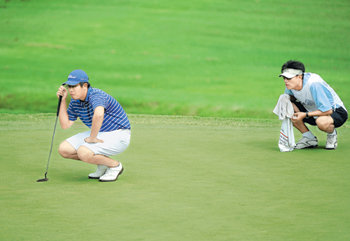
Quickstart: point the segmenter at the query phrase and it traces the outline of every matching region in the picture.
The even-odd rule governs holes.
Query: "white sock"
[[[328,135],[336,135],[337,133],[335,127],[334,130],[332,133],[328,133]]]
[[[311,133],[313,132],[309,131],[304,133],[303,132],[302,136],[307,138],[312,139],[316,137]]]

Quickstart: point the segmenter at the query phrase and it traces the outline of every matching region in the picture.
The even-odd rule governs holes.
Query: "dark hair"
[[[282,72],[286,69],[288,68],[301,70],[304,74],[305,70],[305,68],[304,64],[299,61],[291,60],[290,60],[283,64],[283,65],[281,69],[281,73]]]
[[[81,82],[79,83],[82,88],[84,84],[87,83],[89,89],[90,85],[90,83],[88,82]]]

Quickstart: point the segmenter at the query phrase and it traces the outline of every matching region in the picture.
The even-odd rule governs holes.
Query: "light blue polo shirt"
[[[335,110],[336,108],[343,107],[346,111],[344,104],[336,93],[319,75],[312,73],[305,73],[303,80],[303,87],[300,91],[296,90],[291,90],[285,89],[285,93],[293,96],[300,101],[307,111],[311,112],[317,110],[324,112],[331,110]]]
[[[130,123],[126,114],[124,110],[117,100],[108,94],[101,90],[96,88],[89,87],[85,101],[71,99],[67,110],[69,118],[69,120],[74,121],[78,118],[87,126],[91,128],[92,124],[92,120],[95,108],[101,106],[105,108],[104,119],[100,131],[101,132],[107,132],[116,130],[121,129],[130,129]]]

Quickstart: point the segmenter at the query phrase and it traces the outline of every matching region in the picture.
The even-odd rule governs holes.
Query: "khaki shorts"
[[[119,154],[126,150],[130,143],[131,130],[127,129],[119,129],[119,130],[108,132],[98,132],[97,138],[104,141],[103,143],[86,143],[84,140],[85,138],[90,136],[90,131],[79,133],[65,140],[69,142],[77,151],[80,146],[84,146],[91,150],[94,154],[99,155],[111,156]]]

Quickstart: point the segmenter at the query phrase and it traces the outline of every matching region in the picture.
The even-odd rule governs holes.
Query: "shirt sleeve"
[[[331,93],[327,87],[321,83],[315,83],[310,86],[310,90],[315,102],[317,109],[318,109],[323,112],[324,112],[328,111],[332,109],[332,103],[334,102],[333,97]]]
[[[72,102],[70,102],[67,110],[68,115],[69,119],[69,120],[73,121],[77,120],[78,115],[76,113],[72,104]]]
[[[90,102],[93,108],[94,111],[97,107],[101,106],[105,108],[106,110],[107,106],[107,100],[106,96],[100,93],[97,93],[90,96],[90,98],[89,102]]]

